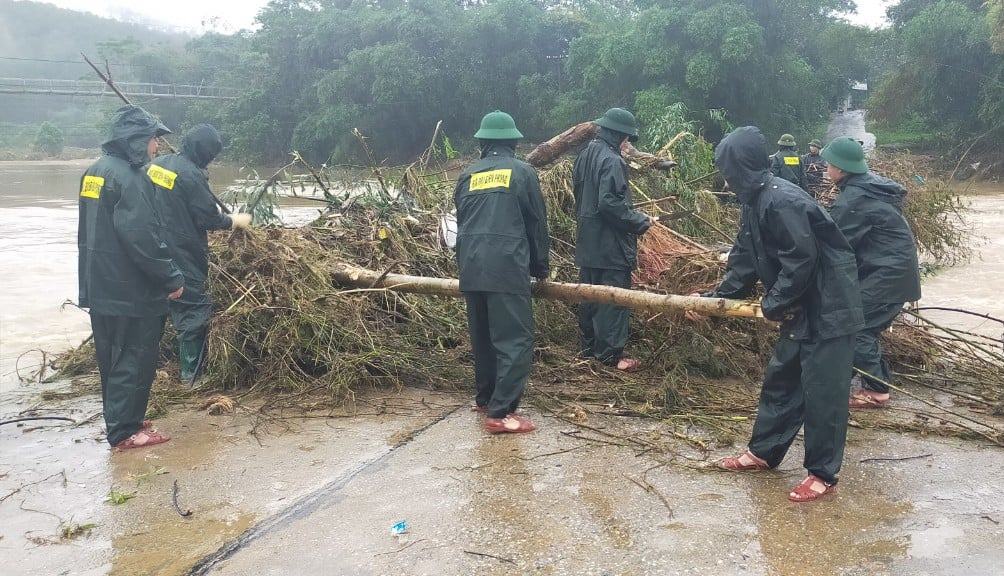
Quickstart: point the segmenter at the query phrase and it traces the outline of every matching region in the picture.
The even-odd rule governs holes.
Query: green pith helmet
[[[480,125],[480,129],[475,133],[474,138],[481,140],[515,140],[522,139],[523,135],[517,128],[513,118],[508,114],[499,110],[496,110],[485,115],[482,120]]]
[[[819,139],[814,139],[809,142],[809,146],[811,147],[815,147],[819,149],[822,149],[823,147]]]
[[[638,140],[638,131],[636,119],[632,113],[622,108],[611,108],[600,118],[593,122],[602,127],[624,134],[628,135],[629,141],[634,142]]]
[[[777,143],[779,146],[794,147],[797,145],[795,138],[790,134],[783,134]]]
[[[827,162],[845,172],[853,174],[863,174],[867,173],[869,169],[864,156],[864,151],[862,145],[854,139],[847,137],[842,137],[831,141],[828,146],[822,150],[821,155]]]

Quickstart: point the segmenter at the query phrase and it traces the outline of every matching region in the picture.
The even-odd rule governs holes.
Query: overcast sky
[[[170,28],[192,32],[215,30],[222,32],[231,32],[253,25],[255,14],[268,0],[45,0],[49,3],[59,6],[123,20],[151,24],[159,28]],[[884,25],[885,8],[898,0],[857,0],[858,13],[848,18],[853,22],[874,27]]]

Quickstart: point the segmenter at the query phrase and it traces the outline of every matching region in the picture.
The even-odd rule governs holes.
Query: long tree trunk
[[[574,303],[589,302],[614,305],[653,312],[692,311],[706,315],[751,318],[762,317],[759,305],[751,302],[713,298],[658,294],[606,286],[552,282],[536,283],[532,290],[535,297]],[[339,284],[361,288],[380,288],[400,292],[457,297],[462,297],[457,279],[425,277],[397,274],[388,274],[351,266],[344,266],[333,271],[333,277]]]
[[[543,167],[553,162],[563,155],[595,138],[599,131],[599,127],[594,123],[590,121],[578,124],[540,144],[526,156],[527,162],[537,168]],[[634,164],[634,168],[641,168],[667,170],[675,166],[675,162],[667,152],[665,156],[660,156],[640,151],[626,139],[621,146],[621,153],[625,160]]]

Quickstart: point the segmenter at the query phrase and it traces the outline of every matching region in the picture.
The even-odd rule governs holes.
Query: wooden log
[[[563,155],[595,138],[599,131],[599,126],[590,121],[578,124],[540,144],[526,156],[526,161],[533,166],[538,168],[543,167],[555,161]],[[647,153],[639,150],[626,139],[622,144],[621,149],[622,157],[636,168],[651,168],[665,170],[670,169],[676,165],[672,158]]]
[[[553,282],[536,282],[531,291],[535,297],[574,303],[589,302],[614,305],[653,312],[674,312],[693,311],[708,316],[754,318],[763,318],[759,304],[745,301],[675,295],[666,295],[606,286]],[[462,297],[457,279],[414,276],[379,272],[347,265],[343,265],[332,272],[333,277],[339,284],[366,289],[380,288],[400,292],[455,297]]]

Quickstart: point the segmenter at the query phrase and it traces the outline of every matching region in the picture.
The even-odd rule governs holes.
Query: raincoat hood
[[[897,182],[871,172],[864,174],[849,174],[840,184],[841,191],[850,186],[858,188],[867,196],[872,198],[898,207],[902,206],[907,190]]]
[[[620,154],[620,145],[627,136],[626,134],[601,126],[597,137],[609,145]]]
[[[102,149],[106,154],[124,159],[132,166],[141,166],[149,162],[148,147],[149,140],[153,137],[171,133],[172,132],[142,108],[135,106],[124,106],[116,111],[111,125],[109,137],[102,145]]]
[[[769,157],[766,151],[766,139],[757,127],[748,126],[736,129],[727,135],[716,147],[714,161],[715,165],[742,203],[749,204],[771,177],[769,170]]]
[[[513,157],[515,154],[517,144],[517,140],[481,140],[481,153],[480,158],[483,159],[494,154],[499,155]]]
[[[221,152],[223,147],[222,140],[217,130],[209,124],[201,124],[194,127],[184,135],[181,145],[181,154],[203,169]]]

